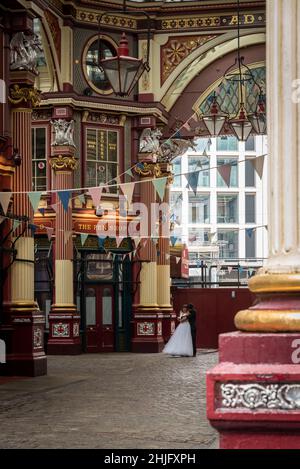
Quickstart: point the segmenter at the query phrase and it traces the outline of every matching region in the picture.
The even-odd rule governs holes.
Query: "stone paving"
[[[16,380],[0,385],[0,415],[1,429],[0,448],[112,448],[116,449],[135,448],[217,448],[217,435],[205,418],[205,371],[217,362],[217,353],[203,353],[199,352],[196,358],[170,357],[163,354],[83,354],[79,356],[48,356],[48,376]]]

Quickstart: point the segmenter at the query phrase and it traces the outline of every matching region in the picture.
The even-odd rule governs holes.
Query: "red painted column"
[[[72,220],[72,209],[70,206],[65,210],[62,203],[56,194],[55,250],[55,289],[53,302],[49,316],[49,329],[48,354],[76,354],[81,353],[80,330],[80,315],[74,302],[74,280],[73,257]],[[73,186],[73,171],[78,163],[75,157],[75,148],[72,144],[61,145],[53,144],[50,164],[54,173],[54,188],[58,190],[71,189]]]
[[[7,369],[9,374],[34,376],[46,374],[47,368],[47,362],[44,350],[44,315],[40,311],[34,297],[34,239],[32,231],[27,224],[22,223],[13,233],[12,238],[17,255],[10,269],[10,296],[4,304],[5,311],[11,327],[10,341],[7,356]],[[16,168],[12,179],[13,201],[11,211],[14,215],[27,217],[33,224],[33,211],[26,193],[32,190],[32,172],[31,113],[32,107],[38,103],[39,97],[38,93],[33,86],[35,76],[32,72],[19,70],[10,73],[11,85],[10,93],[12,146],[17,149],[22,158],[21,165]]]
[[[145,205],[141,212],[141,226],[144,226],[144,233],[141,233],[142,241],[141,239],[140,258],[142,265],[140,275],[139,298],[139,304],[133,306],[133,327],[132,352],[158,352],[162,350],[164,343],[162,335],[160,310],[157,301],[157,248],[152,239],[154,228],[151,213],[156,202],[156,191],[152,179],[160,174],[160,170],[159,165],[155,164],[154,159],[152,154],[139,153],[139,161],[143,166],[136,165],[136,171],[144,181],[140,185],[140,202]],[[143,223],[146,219],[148,223]]]

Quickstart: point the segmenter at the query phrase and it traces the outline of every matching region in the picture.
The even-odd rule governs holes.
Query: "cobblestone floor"
[[[218,356],[214,353],[198,353],[196,358],[170,357],[160,354],[85,354],[78,356],[48,356],[48,375],[32,379],[18,380],[0,385],[0,415],[1,429],[0,448],[112,448],[116,449],[133,448],[217,448],[217,435],[207,421],[205,414],[205,371],[216,363]]]

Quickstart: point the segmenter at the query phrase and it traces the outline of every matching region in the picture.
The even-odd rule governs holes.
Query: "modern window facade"
[[[176,160],[174,170],[175,174],[179,174],[179,167],[182,175],[176,185],[171,188],[171,213],[175,222],[173,228],[179,242],[185,243],[189,250],[190,259],[209,259],[214,258],[224,262],[243,265],[244,262],[262,263],[267,256],[267,231],[265,227],[267,223],[267,181],[266,160],[262,180],[256,173],[253,162],[256,157],[266,153],[266,137],[251,137],[247,143],[238,142],[236,138],[231,136],[209,139],[203,139],[199,138],[196,142],[196,151],[189,150],[186,154]],[[183,174],[200,170],[197,191],[196,195],[188,186],[186,178]],[[229,187],[225,182],[218,171],[220,165],[231,164]]]

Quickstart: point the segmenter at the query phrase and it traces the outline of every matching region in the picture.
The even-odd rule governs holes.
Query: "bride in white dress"
[[[188,320],[189,313],[186,307],[183,307],[178,319],[180,323],[175,330],[173,334],[165,346],[162,352],[170,355],[183,356],[193,356],[193,345],[192,340],[191,329],[190,324]]]

